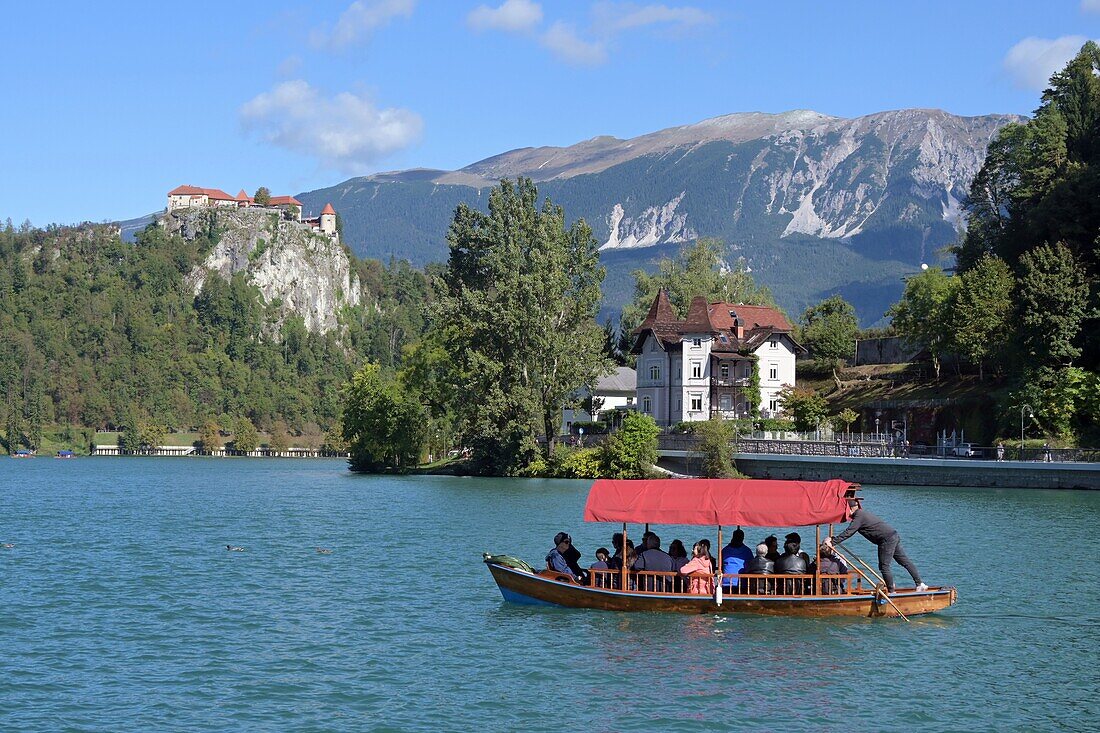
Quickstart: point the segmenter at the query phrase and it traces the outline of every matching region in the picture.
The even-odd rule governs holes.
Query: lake
[[[481,560],[482,551],[513,554],[541,567],[555,531],[568,530],[589,564],[597,546],[609,546],[614,526],[581,523],[587,482],[439,477],[354,477],[336,460],[104,458],[10,460],[0,458],[0,541],[16,545],[0,552],[0,731],[295,731],[430,730],[452,731],[986,730],[1096,730],[1100,714],[1100,493],[865,487],[866,506],[893,523],[928,583],[957,585],[961,601],[946,612],[912,621],[622,614],[520,607],[505,604]],[[713,528],[654,527],[664,542],[714,536]],[[873,547],[858,536],[845,545],[873,562]],[[770,531],[750,529],[746,540],[753,545]]]

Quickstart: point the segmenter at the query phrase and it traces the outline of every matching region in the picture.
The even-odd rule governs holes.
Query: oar
[[[884,581],[872,570],[872,574],[881,584],[881,590],[878,590],[879,594],[889,603],[902,619],[909,623],[909,619],[893,601],[886,590]],[[867,581],[872,583],[872,578],[867,575],[857,564],[851,562],[851,567]],[[852,557],[864,565],[867,565],[862,559],[855,555],[855,553],[848,550]],[[836,545],[832,545],[832,549],[843,557],[844,556]]]

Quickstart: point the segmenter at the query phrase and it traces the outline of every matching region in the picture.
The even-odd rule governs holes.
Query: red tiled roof
[[[777,309],[765,306],[735,304],[719,302],[709,304],[710,320],[717,329],[729,329],[733,327],[733,318],[730,314],[731,310],[735,313],[745,330],[764,327],[778,330],[791,331],[792,327],[785,317]]]
[[[169,196],[178,195],[188,195],[192,196],[199,195],[205,195],[214,200],[237,200],[236,198],[219,189],[207,188],[203,188],[187,185],[183,185],[174,189],[168,193]]]
[[[302,207],[302,203],[292,196],[272,196],[270,199],[270,205],[274,206],[285,205],[294,205],[300,208]]]
[[[235,198],[239,201],[247,201],[251,202],[251,197],[249,197],[244,189],[241,189]]]
[[[335,215],[335,211],[330,203],[326,203],[325,207],[321,210],[321,215],[332,214],[330,215]]]

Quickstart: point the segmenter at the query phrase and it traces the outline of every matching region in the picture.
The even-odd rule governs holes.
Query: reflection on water
[[[1100,494],[866,487],[869,504],[896,526],[927,581],[958,586],[961,603],[945,613],[903,621],[609,613],[526,607],[503,603],[479,553],[510,553],[540,566],[555,531],[568,530],[588,561],[618,527],[580,523],[586,485],[580,482],[350,476],[338,461],[84,459],[75,461],[0,461],[0,541],[17,543],[0,554],[0,643],[0,729],[22,731],[85,730],[599,730],[615,731],[767,729],[924,730],[1089,730],[1097,717],[1100,561],[1052,564],[1050,558],[1081,557],[1081,540],[1100,533]],[[713,529],[661,526],[663,544],[680,537],[688,546]],[[787,528],[749,528],[749,544]],[[873,559],[872,548],[856,537],[855,551]],[[244,553],[226,553],[225,544],[244,545]],[[1058,583],[1050,575],[1054,565],[1066,573]]]

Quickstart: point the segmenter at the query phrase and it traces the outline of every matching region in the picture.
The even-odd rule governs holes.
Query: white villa
[[[658,425],[669,426],[682,421],[702,421],[715,417],[734,419],[752,416],[747,394],[752,387],[753,366],[758,364],[760,408],[761,417],[773,417],[779,412],[778,395],[783,386],[795,384],[795,355],[804,350],[791,336],[792,326],[775,308],[717,302],[708,304],[702,296],[694,297],[685,320],[677,319],[666,292],[662,290],[657,295],[646,318],[636,331],[638,337],[632,352],[637,355],[637,406],[640,411],[653,417]]]
[[[574,422],[597,422],[603,414],[635,408],[636,383],[636,370],[620,365],[611,375],[604,376],[598,379],[594,388],[582,390],[579,396],[583,398],[592,397],[594,403],[592,412],[585,410],[583,406],[572,409],[563,409],[561,434],[571,433]]]
[[[198,187],[189,185],[182,185],[168,192],[167,213],[179,210],[197,208],[250,208],[260,206],[242,189],[235,197],[219,189]],[[265,207],[294,211],[297,221],[307,225],[323,234],[334,238],[337,236],[336,213],[331,204],[326,204],[318,217],[302,218],[303,204],[293,196],[271,196]]]

